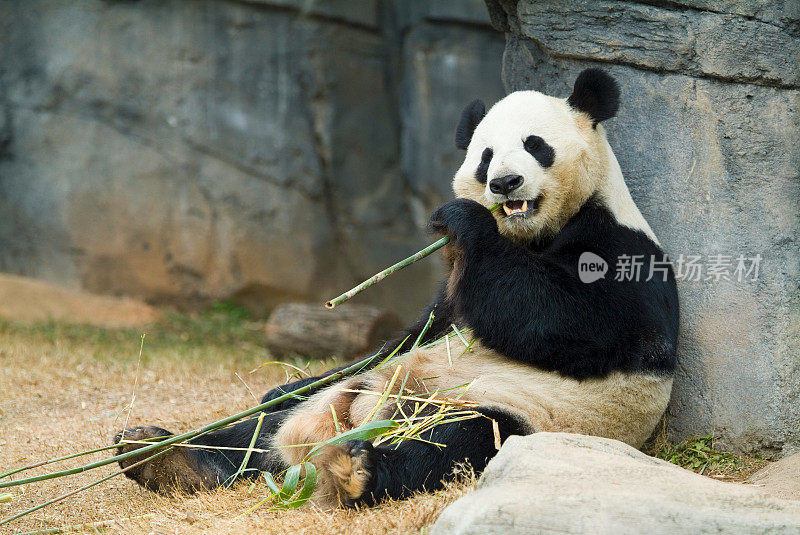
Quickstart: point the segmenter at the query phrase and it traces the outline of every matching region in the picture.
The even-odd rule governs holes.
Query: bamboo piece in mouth
[[[447,244],[450,240],[449,236],[445,236],[421,250],[372,276],[348,291],[325,303],[325,308],[332,309],[373,285],[379,282],[389,275],[414,263],[426,257]],[[498,203],[487,208],[493,212],[502,205]]]

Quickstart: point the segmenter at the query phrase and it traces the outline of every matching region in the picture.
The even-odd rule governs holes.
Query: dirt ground
[[[109,444],[114,433],[124,426],[136,376],[140,334],[134,331],[114,332],[49,324],[31,326],[2,322],[0,326],[0,471]],[[198,533],[420,533],[435,520],[441,510],[467,490],[474,480],[433,495],[425,495],[403,502],[388,503],[374,509],[325,512],[313,508],[279,513],[263,508],[249,514],[247,510],[269,494],[265,484],[244,485],[194,496],[164,497],[145,491],[121,476],[27,516],[0,529],[12,533],[97,522],[107,523],[102,532],[171,534]],[[175,335],[179,328],[162,329],[145,339],[135,403],[127,425],[154,424],[176,432],[194,428],[252,406],[256,400],[235,373],[240,375],[256,396],[286,379],[283,366],[267,366],[250,375],[249,371],[271,358],[245,335],[214,345],[205,343],[215,325],[199,324]],[[5,518],[113,472],[117,468],[108,466],[77,475],[9,489],[13,494],[12,503],[0,504],[0,518]],[[99,453],[24,473],[32,475],[100,459],[109,453]],[[94,533],[97,529],[85,527],[76,531]],[[310,369],[326,367],[331,363],[319,363]]]
[[[208,311],[193,315],[165,313],[145,328],[110,329],[53,322],[21,323],[0,319],[0,472],[44,460],[109,445],[114,434],[122,428],[151,423],[177,433],[193,429],[253,406],[265,391],[288,380],[295,369],[278,363],[262,347],[264,323],[252,321],[245,310],[219,303]],[[122,475],[1,527],[0,534],[80,526],[70,532],[150,534],[233,533],[425,533],[443,509],[475,485],[474,476],[443,491],[369,509],[324,511],[310,507],[295,511],[271,511],[266,507],[248,511],[270,494],[263,480],[192,496],[164,497],[145,491],[126,478]],[[679,444],[668,443],[663,427],[644,451],[709,477],[740,482],[767,462],[715,450],[712,437],[695,437]],[[14,494],[10,503],[0,503],[0,520],[78,488],[118,470],[115,464],[80,474],[8,489]],[[102,452],[25,472],[26,476],[74,467],[112,455]],[[309,363],[299,358],[282,361],[313,373],[340,364],[334,361]],[[127,412],[135,385],[136,395],[132,413]]]

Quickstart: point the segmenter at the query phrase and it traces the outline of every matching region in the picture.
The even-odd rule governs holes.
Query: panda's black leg
[[[455,477],[454,470],[457,464],[466,462],[479,474],[497,451],[492,419],[498,423],[500,440],[504,441],[510,434],[525,434],[531,431],[526,424],[507,412],[492,408],[482,408],[478,411],[486,416],[439,425],[421,436],[425,441],[445,445],[441,447],[426,442],[409,440],[396,445],[373,447],[371,443],[363,441],[351,441],[338,448],[330,448],[320,461],[327,481],[325,491],[336,501],[345,505],[360,503],[372,505],[387,497],[398,499],[407,497],[415,491],[440,489],[448,479]]]
[[[214,431],[193,439],[188,443],[199,447],[178,446],[148,462],[127,471],[126,475],[147,489],[163,493],[175,491],[194,492],[233,482],[234,477],[253,477],[261,470],[278,471],[283,468],[277,452],[269,451],[271,447],[269,440],[285,417],[282,413],[266,413],[254,447],[267,452],[252,452],[247,464],[247,470],[237,476],[257,426],[258,418],[252,418],[225,429]],[[122,442],[117,451],[121,453],[132,451],[145,446],[140,443],[126,443],[126,441],[140,441],[172,435],[168,431],[154,426],[132,428],[116,434],[114,443]],[[120,467],[125,468],[155,453],[149,453],[119,461]]]

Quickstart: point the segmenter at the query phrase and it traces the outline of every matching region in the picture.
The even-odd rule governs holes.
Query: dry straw
[[[226,485],[246,471],[251,454],[265,451],[254,447],[266,412],[270,408],[347,376],[363,373],[382,354],[382,350],[337,372],[319,379],[264,403],[196,429],[181,434],[142,441],[124,441],[120,444],[101,447],[39,462],[4,472],[0,476],[0,489],[13,487],[77,474],[146,454],[150,454],[125,468],[0,521],[1,526],[111,479],[166,453],[174,447],[187,447],[209,449],[234,449],[246,451],[244,459],[236,473]],[[411,372],[406,372],[399,386],[395,389],[402,372],[402,356],[397,355],[407,338],[377,364],[376,368],[396,366],[395,372],[382,391],[354,390],[349,392],[377,397],[376,405],[362,424],[355,428],[341,431],[334,437],[321,443],[304,445],[312,447],[302,462],[284,471],[282,486],[278,486],[272,473],[263,472],[264,481],[272,493],[248,511],[253,510],[267,503],[278,509],[290,509],[299,507],[308,502],[316,487],[317,471],[311,460],[327,446],[339,445],[351,440],[371,440],[376,444],[396,444],[408,440],[427,441],[420,436],[439,425],[485,416],[471,409],[475,404],[460,399],[471,384],[460,385],[461,393],[455,397],[440,397],[441,391],[415,393],[406,386]],[[190,440],[257,414],[258,422],[248,448],[233,448],[188,444]],[[9,478],[21,472],[83,456],[116,448],[123,444],[144,444],[141,448],[77,467],[15,480]],[[424,249],[386,269],[342,295],[326,303],[327,308],[332,308],[378,282],[390,274],[427,256],[447,244],[450,238],[444,237]],[[412,346],[410,352],[419,347],[434,319],[433,313]],[[461,355],[471,350],[472,342],[468,342],[461,331],[453,324],[452,329],[465,348]],[[377,416],[383,413],[387,404],[395,404],[391,419],[377,420]],[[451,367],[450,334],[422,347],[438,343],[446,343]],[[10,501],[14,495],[0,492],[1,501]],[[341,430],[340,423],[332,407],[337,430]],[[497,426],[493,421],[493,428],[497,436]],[[489,209],[494,210],[500,205],[493,205]]]

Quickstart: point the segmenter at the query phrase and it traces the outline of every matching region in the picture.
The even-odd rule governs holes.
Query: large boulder
[[[621,82],[622,102],[618,117],[604,124],[633,196],[673,261],[686,261],[696,255],[704,269],[699,280],[686,268],[679,275],[682,335],[679,347],[679,368],[669,412],[670,437],[678,441],[692,434],[714,433],[722,447],[776,457],[800,450],[800,247],[800,1],[794,0],[768,2],[740,1],[722,4],[700,0],[683,0],[658,7],[651,2],[621,2],[586,0],[487,0],[496,27],[507,33],[503,78],[508,90],[534,89],[558,96],[568,96],[577,73],[590,65],[605,68]],[[748,269],[761,256],[757,277],[734,275],[741,254]],[[728,275],[718,280],[708,268],[716,263]]]
[[[800,502],[773,498],[757,487],[714,480],[648,456],[621,442],[609,439],[561,433],[538,433],[525,437],[511,436],[495,458],[490,461],[475,490],[446,508],[430,531],[432,535],[548,534],[646,534],[651,535],[683,533],[702,534],[800,534]]]
[[[782,459],[763,468],[754,474],[748,479],[748,483],[758,486],[771,495],[779,498],[800,500],[800,452]]]

